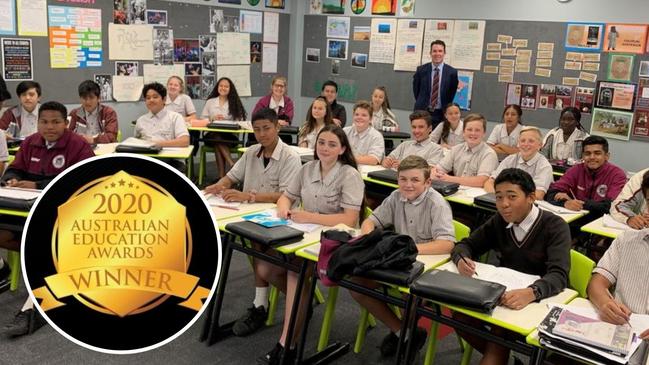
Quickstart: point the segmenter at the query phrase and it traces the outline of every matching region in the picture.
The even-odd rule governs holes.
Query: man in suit
[[[458,79],[457,70],[451,66],[444,63],[445,49],[445,43],[441,40],[435,40],[431,44],[430,50],[431,62],[418,67],[413,77],[413,91],[415,98],[414,110],[426,110],[431,114],[433,121],[433,130],[443,119],[443,108],[454,100],[458,85]]]

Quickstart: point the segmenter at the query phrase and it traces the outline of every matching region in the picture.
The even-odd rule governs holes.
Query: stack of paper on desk
[[[554,205],[546,201],[538,200],[534,201],[538,207],[545,210],[552,212],[556,214],[574,214],[581,213],[586,214],[589,212],[586,210],[574,211],[566,208]]]
[[[526,288],[541,277],[537,275],[532,275],[520,272],[504,267],[497,267],[493,265],[477,262],[475,262],[477,275],[474,275],[474,278],[487,281],[495,282],[504,285],[509,290],[521,289]],[[439,267],[438,269],[458,273],[457,267],[452,261]]]
[[[629,226],[623,223],[621,223],[615,220],[611,215],[607,214],[605,214],[602,219],[602,223],[604,227],[617,229],[620,230],[631,230],[633,229]]]

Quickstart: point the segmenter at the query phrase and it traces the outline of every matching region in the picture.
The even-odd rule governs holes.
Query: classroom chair
[[[122,134],[121,130],[118,130],[116,137],[116,142],[119,143],[122,141]]]
[[[16,291],[20,283],[21,265],[20,252],[11,250],[8,250],[7,258],[8,264],[11,268],[10,277],[10,291]]]

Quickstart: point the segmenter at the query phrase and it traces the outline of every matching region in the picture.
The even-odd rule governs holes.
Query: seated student
[[[426,160],[418,156],[408,156],[398,165],[398,182],[399,188],[390,194],[374,212],[361,224],[361,230],[363,234],[369,233],[376,228],[385,229],[392,225],[395,232],[411,236],[417,245],[420,255],[431,254],[446,254],[452,250],[455,237],[451,208],[446,200],[430,186],[431,182],[429,165]],[[381,355],[385,357],[396,354],[401,321],[387,305],[386,303],[354,291],[349,292],[354,299],[376,317],[389,327],[390,332],[384,339],[380,347]],[[425,343],[426,331],[420,327],[415,333],[414,338],[417,350]],[[380,285],[373,280],[354,278],[355,282],[370,288],[376,288]]]
[[[583,209],[587,210],[597,218],[610,211],[611,203],[619,194],[626,182],[626,175],[622,169],[608,162],[610,154],[607,140],[599,136],[589,136],[582,143],[582,157],[584,162],[571,167],[559,180],[551,184],[545,199],[555,205],[562,206],[571,210],[578,211]]]
[[[508,156],[518,152],[518,148],[517,148],[519,135],[522,127],[521,117],[522,115],[522,110],[519,105],[511,104],[506,106],[503,112],[503,123],[499,124],[495,126],[486,143],[493,148],[501,160]]]
[[[627,231],[616,238],[595,267],[587,289],[588,297],[597,309],[601,320],[618,325],[624,325],[629,322],[629,317],[632,313],[649,315],[649,306],[647,300],[649,277],[649,272],[646,268],[646,264],[649,259],[649,231],[645,230],[638,231]],[[649,328],[640,329],[639,337],[644,341],[632,356],[628,364],[639,365],[646,364],[649,359]]]
[[[2,178],[2,182],[8,186],[13,187],[36,189],[43,189],[48,184],[60,173],[69,167],[80,161],[94,156],[94,152],[88,143],[80,136],[67,129],[67,111],[64,105],[57,102],[47,102],[39,106],[37,132],[26,138],[22,143],[19,151]],[[33,303],[28,299],[22,308],[15,316],[13,322],[4,327],[3,332],[11,336],[20,336],[34,331],[44,325],[45,321],[33,308]],[[20,251],[20,233],[0,229],[0,247],[12,250]]]
[[[181,76],[170,76],[167,81],[167,88],[168,94],[165,100],[165,109],[176,112],[182,116],[186,122],[189,122],[196,117],[196,109],[190,97],[184,93],[184,82]]]
[[[560,126],[554,128],[547,133],[543,142],[542,153],[550,160],[564,160],[571,159],[576,160],[580,159],[582,150],[581,145],[582,141],[589,135],[580,123],[581,117],[581,113],[578,108],[572,107],[565,107],[560,114]]]
[[[234,83],[227,77],[222,77],[217,81],[216,85],[208,97],[201,114],[201,118],[206,118],[212,121],[241,121],[246,120],[247,114],[239,97]],[[239,144],[239,140],[237,136],[230,133],[219,133],[211,132],[204,135],[206,145],[214,147],[217,170],[219,177],[224,176],[226,172],[234,163],[229,150],[230,146]]]
[[[377,131],[382,131],[384,127],[394,128],[394,132],[399,130],[399,125],[394,114],[390,109],[390,105],[387,94],[387,90],[385,86],[378,86],[373,91],[371,96],[372,106],[372,125]]]
[[[16,138],[25,137],[29,136],[37,131],[37,125],[39,105],[41,94],[41,87],[39,83],[32,81],[22,81],[17,86],[16,91],[20,101],[18,106],[11,107],[5,111],[0,119],[0,129],[6,131],[7,140],[11,141]]]
[[[354,156],[358,164],[373,165],[379,164],[383,158],[385,150],[385,145],[383,135],[378,131],[371,127],[372,110],[371,106],[367,101],[361,100],[354,105],[353,112],[353,125],[346,127],[343,129],[347,136],[352,147]]]
[[[611,205],[610,213],[613,218],[618,221],[626,224],[635,229],[649,228],[649,211],[647,202],[649,201],[649,168],[641,171],[633,175],[625,185],[620,193]]]
[[[436,143],[431,141],[430,136],[430,132],[432,129],[432,119],[430,115],[427,111],[415,111],[410,114],[412,140],[404,141],[386,157],[382,160],[382,166],[388,168],[398,168],[401,160],[412,155],[416,155],[425,159],[429,165],[433,166],[439,162],[443,157],[444,153],[442,148]]]
[[[112,143],[117,141],[117,134],[119,129],[117,113],[110,107],[100,103],[100,86],[95,82],[91,80],[86,80],[81,83],[78,88],[78,93],[81,100],[81,107],[70,111],[70,122],[68,128],[80,135],[90,144],[103,143]]]
[[[364,183],[359,172],[346,135],[340,127],[332,124],[322,128],[317,137],[315,160],[307,163],[302,166],[297,176],[289,185],[277,202],[278,217],[289,218],[298,223],[314,223],[326,226],[332,226],[341,223],[351,227],[357,226],[360,213],[362,209],[364,193]],[[281,338],[275,347],[257,361],[268,364],[278,364],[283,353],[287,360],[292,361],[296,354],[296,349],[284,349],[288,328],[288,321],[295,296],[298,278],[296,273],[285,270],[267,262],[260,261],[258,265],[258,274],[286,294],[285,317]],[[304,290],[293,338],[299,338],[308,305],[306,302],[307,290]],[[296,201],[302,201],[302,207],[298,209],[291,208]],[[305,288],[309,285],[305,281]]]
[[[338,86],[336,82],[329,80],[324,82],[321,90],[321,95],[325,98],[329,105],[331,109],[332,113],[332,121],[337,125],[341,127],[345,127],[346,123],[346,110],[344,106],[340,104],[338,104],[336,99],[337,97]]]
[[[305,123],[300,128],[298,135],[298,146],[313,149],[315,149],[316,142],[316,138],[322,128],[330,124],[333,124],[332,117],[332,113],[330,107],[324,97],[318,95],[312,102],[307,114]]]
[[[215,184],[206,187],[204,191],[214,194],[219,194],[227,201],[250,202],[267,202],[276,203],[289,184],[295,179],[301,166],[300,156],[279,138],[279,132],[278,117],[274,110],[267,108],[262,108],[252,115],[252,127],[258,143],[248,148],[230,171]],[[238,336],[244,336],[252,333],[262,327],[267,317],[268,299],[268,283],[256,274],[255,279],[256,294],[252,305],[243,316],[236,321],[232,329],[234,334]],[[241,191],[234,189],[233,185],[243,183]],[[253,259],[253,267],[257,273],[258,260]],[[256,244],[254,248],[261,249],[262,247]]]
[[[456,103],[449,103],[444,109],[444,119],[442,123],[439,123],[431,133],[431,140],[444,148],[449,149],[464,142],[463,131],[463,123],[461,116],[460,106]]]
[[[462,185],[477,187],[482,187],[491,174],[498,167],[498,159],[496,153],[483,140],[486,129],[486,121],[483,115],[477,114],[468,114],[463,123],[463,134],[465,142],[459,145],[454,146],[434,168],[433,174],[435,179],[458,183]],[[448,174],[452,172],[453,176]]]
[[[271,93],[261,98],[256,104],[253,110],[253,115],[255,113],[263,108],[268,108],[272,109],[277,113],[280,126],[290,126],[294,116],[294,105],[292,99],[286,95],[287,89],[287,79],[283,76],[276,76],[272,78],[271,87]]]
[[[526,288],[506,291],[501,298],[500,304],[514,310],[521,310],[530,303],[558,294],[567,286],[570,266],[570,248],[571,242],[568,224],[560,217],[550,212],[541,210],[534,205],[536,187],[532,178],[527,172],[514,168],[506,168],[498,175],[495,181],[497,215],[493,215],[489,220],[456,245],[451,255],[461,275],[472,276],[475,272],[475,264],[473,260],[492,249],[500,253],[500,266],[542,277]],[[506,364],[509,356],[509,349],[496,343],[489,342],[468,334],[460,333],[469,344],[483,354],[482,364]],[[473,325],[483,327],[484,323],[456,312],[453,316]],[[499,327],[491,325],[491,332],[499,336],[519,336]]]
[[[542,200],[553,180],[553,176],[552,167],[546,158],[539,151],[541,147],[542,134],[538,128],[530,126],[522,127],[518,141],[518,153],[510,155],[503,160],[485,183],[484,188],[486,191],[491,193],[495,192],[494,182],[496,177],[506,168],[519,168],[529,173],[533,178],[536,188],[535,196],[537,200]]]

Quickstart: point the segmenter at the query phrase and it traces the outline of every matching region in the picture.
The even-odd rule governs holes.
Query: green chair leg
[[[20,253],[16,251],[11,251],[11,249],[8,253],[8,264],[11,268],[10,279],[10,291],[16,291],[19,285],[20,281],[21,264],[20,261]]]
[[[323,320],[320,332],[320,335],[317,347],[317,351],[319,352],[325,349],[328,345],[331,326],[333,322],[335,312],[335,308],[339,291],[339,287],[336,286],[328,288],[328,292]]]
[[[357,334],[355,343],[354,348],[354,353],[358,353],[362,350],[362,346],[364,342],[368,325],[368,319],[370,315],[368,310],[362,307],[361,308],[361,314],[357,330]]]
[[[322,304],[325,303],[325,299],[324,296],[320,290],[318,286],[316,286],[314,295],[318,304]]]
[[[198,185],[202,187],[204,176],[205,176],[206,162],[206,155],[205,146],[201,146],[199,149],[199,156],[200,154],[199,164]]]
[[[460,335],[456,333],[456,337],[458,341],[459,346],[461,351],[464,352],[467,345],[469,344],[466,344],[465,340],[462,339]]]
[[[368,326],[369,328],[373,328],[377,326],[376,320],[374,316],[370,314],[368,317]]]
[[[424,365],[429,365],[433,364],[436,352],[437,339],[438,335],[439,327],[439,323],[435,321],[431,321],[430,331],[427,342],[425,358],[424,359]]]
[[[274,321],[275,314],[277,306],[277,303],[279,299],[279,291],[276,287],[272,286],[271,287],[269,295],[269,303],[268,314],[266,322],[266,326],[272,326]]]
[[[473,348],[466,343],[465,342],[464,349],[461,361],[461,365],[468,365],[470,364],[473,350]]]

